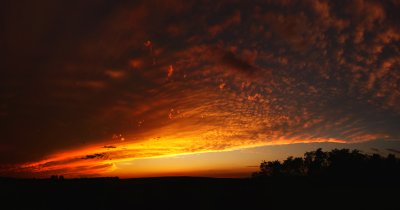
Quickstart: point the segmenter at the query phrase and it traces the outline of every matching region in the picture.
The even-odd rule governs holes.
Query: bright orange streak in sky
[[[60,152],[40,161],[23,165],[20,170],[25,170],[45,176],[47,176],[53,173],[62,174],[68,177],[99,175],[103,176],[116,170],[128,177],[130,173],[147,175],[145,171],[141,172],[135,171],[135,169],[120,163],[132,161],[139,159],[156,158],[170,158],[176,156],[197,154],[202,153],[230,151],[269,145],[281,145],[299,143],[331,142],[336,143],[346,143],[346,141],[335,139],[297,139],[280,140],[272,142],[266,142],[256,141],[251,144],[245,141],[241,142],[235,141],[235,144],[221,146],[213,145],[214,148],[220,147],[220,149],[211,149],[208,144],[212,143],[216,144],[216,142],[210,142],[200,141],[199,137],[185,138],[169,137],[171,138],[155,138],[141,142],[136,142],[130,143],[126,142],[122,142],[108,146],[95,145],[93,146],[65,152]],[[166,174],[170,173],[181,174],[190,174],[196,171],[201,172],[204,168],[198,166],[184,169],[174,169],[174,165],[159,165],[152,169],[153,174],[161,173]],[[216,167],[211,160],[206,163],[208,167]],[[238,168],[234,164],[229,167]],[[218,168],[223,171],[223,166]]]

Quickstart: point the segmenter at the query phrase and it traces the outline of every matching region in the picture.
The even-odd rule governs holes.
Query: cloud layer
[[[62,173],[74,176],[85,174],[99,174],[113,169],[115,162],[137,158],[225,150],[264,145],[304,142],[334,142],[351,143],[381,139],[400,139],[400,47],[400,16],[397,12],[400,8],[398,1],[370,1],[357,0],[346,2],[320,1],[221,1],[217,3],[206,1],[159,1],[111,2],[107,1],[58,3],[44,1],[39,4],[9,2],[2,10],[5,20],[4,46],[0,95],[0,116],[1,122],[0,161],[3,173]],[[75,11],[72,16],[66,11]]]

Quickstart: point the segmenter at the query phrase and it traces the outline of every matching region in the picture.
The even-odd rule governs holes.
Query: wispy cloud
[[[322,1],[286,1],[273,2],[265,1],[249,3],[230,1],[221,1],[217,3],[184,1],[119,3],[88,4],[96,13],[77,12],[79,18],[68,19],[57,12],[62,6],[55,3],[43,13],[43,22],[28,19],[38,11],[27,12],[22,19],[39,27],[37,31],[27,32],[31,40],[25,41],[12,34],[25,34],[11,19],[6,25],[7,58],[5,76],[1,78],[0,107],[1,131],[0,164],[12,164],[9,168],[42,173],[61,172],[76,176],[83,174],[100,174],[115,168],[114,163],[130,159],[213,151],[231,150],[248,147],[305,142],[330,142],[351,143],[381,139],[400,139],[400,91],[399,54],[400,30],[398,23],[400,17],[396,12],[400,5],[391,2],[359,1],[343,2]],[[55,29],[45,21],[60,18],[66,22],[66,29]],[[35,55],[45,55],[46,59],[37,60]],[[52,40],[45,39],[44,34],[52,34]],[[15,5],[9,11],[19,11]]]

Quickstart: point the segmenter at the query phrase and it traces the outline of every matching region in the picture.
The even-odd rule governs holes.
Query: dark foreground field
[[[261,180],[247,179],[228,179],[181,177],[167,177],[163,178],[123,179],[112,178],[105,179],[36,180],[0,179],[0,186],[1,204],[6,207],[1,209],[320,209],[400,209],[399,182],[381,180],[377,181],[371,180],[338,180],[334,181],[327,179],[312,180],[308,178],[269,178]]]

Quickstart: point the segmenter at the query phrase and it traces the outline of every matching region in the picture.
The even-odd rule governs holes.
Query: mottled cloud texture
[[[383,139],[400,140],[400,2],[395,0],[381,1],[203,1],[104,1],[67,1],[62,3],[53,1],[8,1],[2,7],[0,102],[0,170],[4,174],[44,174],[61,173],[72,176],[101,174],[115,168],[114,162],[132,159],[201,152],[227,150],[264,145],[304,142],[334,142],[351,143]]]

